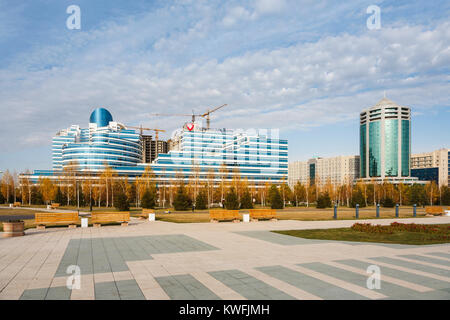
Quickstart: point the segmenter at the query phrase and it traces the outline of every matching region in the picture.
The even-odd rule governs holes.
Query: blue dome
[[[109,122],[114,120],[113,119],[111,113],[107,110],[103,108],[97,108],[91,113],[90,118],[90,123],[96,123],[98,127],[103,127],[108,126]]]

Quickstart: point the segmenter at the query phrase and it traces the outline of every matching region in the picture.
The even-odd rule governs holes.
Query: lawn
[[[450,243],[450,224],[442,224],[438,225],[418,225],[423,226],[432,227],[439,230],[433,233],[412,231],[396,230],[393,228],[393,233],[377,233],[358,231],[351,228],[323,229],[301,230],[271,231],[273,232],[291,236],[309,239],[334,240],[346,241],[365,242],[387,243],[396,244],[423,245],[445,243]]]

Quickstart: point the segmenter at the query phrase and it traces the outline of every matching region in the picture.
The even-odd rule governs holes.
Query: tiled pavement
[[[280,221],[276,222],[200,224],[179,224],[133,220],[128,227],[112,226],[99,228],[75,229],[56,228],[43,231],[28,230],[25,237],[0,239],[0,299],[112,299],[298,299],[450,299],[450,245],[414,246],[301,239],[269,232],[277,230],[344,227],[352,225],[354,221]],[[367,288],[367,268],[371,265],[377,265],[381,271],[381,288],[372,290]],[[69,275],[66,269],[72,265],[80,266],[80,289],[69,290],[66,285]],[[450,223],[449,216],[425,219],[401,219],[402,222]],[[376,220],[381,224],[390,223],[394,220]]]

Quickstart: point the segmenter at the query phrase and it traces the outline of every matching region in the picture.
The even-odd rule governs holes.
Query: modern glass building
[[[247,180],[249,184],[259,187],[269,183],[287,182],[288,168],[288,142],[278,138],[278,131],[211,129],[202,128],[199,124],[185,126],[172,137],[172,150],[165,154],[161,153],[152,163],[143,163],[141,136],[136,131],[127,129],[124,125],[114,121],[110,113],[106,109],[98,108],[91,114],[88,130],[75,125],[58,133],[53,139],[53,170],[38,170],[27,176],[35,183],[44,176],[59,180],[66,169],[74,169],[82,179],[84,173],[94,174],[99,173],[107,166],[113,168],[120,177],[127,176],[132,181],[143,174],[147,166],[151,167],[157,182],[168,184],[183,179],[186,183],[193,179],[218,183],[223,180],[231,182],[235,177]],[[24,173],[21,177],[27,177]]]
[[[417,182],[417,178],[411,178],[410,173],[411,128],[411,112],[409,107],[401,106],[386,98],[384,98],[374,106],[364,110],[360,114],[360,163],[361,167],[360,172],[361,178],[369,181],[382,181],[410,183]]]

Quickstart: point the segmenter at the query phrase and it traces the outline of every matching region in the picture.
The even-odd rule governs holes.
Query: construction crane
[[[139,129],[141,135],[143,134],[143,130],[154,131],[155,133],[155,140],[158,140],[159,136],[159,132],[166,132],[166,131],[161,129],[145,128],[141,126],[137,127],[131,126],[125,126],[128,128]]]
[[[197,117],[201,117],[206,119],[207,125],[207,129],[211,128],[210,127],[210,114],[220,109],[225,106],[227,106],[227,104],[222,104],[224,105],[219,106],[202,114],[195,114],[194,112],[191,114],[152,114],[152,116],[191,116],[192,118],[192,123],[195,123],[195,118]]]

